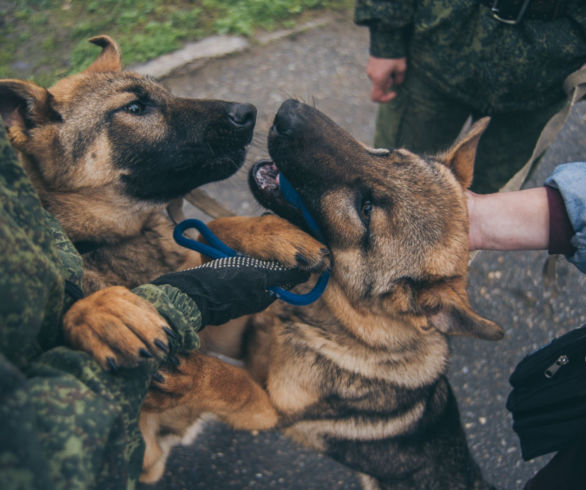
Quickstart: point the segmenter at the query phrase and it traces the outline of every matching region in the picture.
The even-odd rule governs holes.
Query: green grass
[[[348,0],[102,0],[22,0],[2,3],[0,7],[0,78],[16,78],[31,79],[46,87],[62,76],[80,71],[95,58],[98,49],[86,41],[96,34],[108,34],[117,40],[122,50],[125,65],[143,62],[179,48],[186,42],[194,41],[213,34],[234,34],[250,36],[260,29],[268,31],[292,26],[306,16],[328,9],[347,10],[353,3]]]

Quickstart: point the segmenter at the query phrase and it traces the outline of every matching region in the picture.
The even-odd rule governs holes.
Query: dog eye
[[[133,102],[124,107],[124,110],[129,113],[135,115],[140,115],[143,113],[145,108],[143,104],[139,102]]]
[[[361,205],[360,214],[361,218],[366,225],[369,223],[373,207],[371,201],[366,201]]]

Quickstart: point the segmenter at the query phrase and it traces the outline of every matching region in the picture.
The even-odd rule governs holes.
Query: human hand
[[[392,88],[403,83],[407,67],[407,63],[406,58],[397,58],[389,59],[370,56],[367,65],[367,74],[372,83],[371,94],[371,99],[375,102],[386,103],[393,99],[398,94]]]
[[[288,289],[299,283],[306,281],[309,277],[309,272],[298,269],[287,269],[276,262],[265,261],[246,256],[236,256],[209,261],[203,265],[189,270],[166,274],[153,281],[154,284],[169,284],[189,295],[199,307],[202,317],[202,325],[220,325],[232,319],[264,310],[277,298],[269,289],[278,286]]]

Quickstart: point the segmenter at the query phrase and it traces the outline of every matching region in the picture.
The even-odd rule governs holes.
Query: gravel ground
[[[586,323],[585,276],[563,260],[558,261],[558,279],[545,286],[542,271],[546,255],[540,252],[492,253],[484,252],[471,264],[469,294],[477,312],[504,326],[506,339],[495,343],[459,338],[452,340],[452,357],[449,376],[455,390],[471,448],[487,479],[500,488],[515,489],[547,461],[547,457],[523,463],[505,404],[509,391],[508,377],[517,362],[526,354],[549,341],[553,336]],[[262,212],[246,190],[247,165],[266,155],[266,135],[278,106],[287,98],[294,97],[313,104],[362,141],[372,142],[376,106],[369,101],[369,83],[364,72],[368,53],[368,32],[354,26],[349,18],[334,18],[324,26],[207,63],[204,67],[167,78],[163,81],[175,94],[193,97],[205,97],[252,102],[259,110],[256,136],[244,169],[226,182],[205,186],[209,193],[239,214],[252,215]],[[193,444],[174,448],[164,479],[156,486],[141,486],[142,490],[153,488],[163,490],[197,488],[221,489],[270,488],[288,489],[359,488],[357,478],[350,471],[327,458],[298,446],[275,432],[255,434],[234,431],[218,423],[208,423]],[[540,185],[557,163],[586,158],[584,131],[586,104],[579,104],[562,133],[547,153],[528,186]],[[196,210],[187,208],[188,214],[199,216]]]

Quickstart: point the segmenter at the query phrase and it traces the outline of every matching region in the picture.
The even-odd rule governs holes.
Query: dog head
[[[63,222],[68,222],[68,213],[88,206],[107,207],[108,202],[115,206],[119,221],[123,222],[124,210],[128,210],[135,218],[138,212],[161,206],[203,184],[229,177],[244,163],[245,148],[251,140],[256,118],[255,106],[214,100],[198,100],[175,97],[155,81],[135,73],[123,72],[120,51],[115,42],[107,36],[99,36],[89,40],[102,48],[102,52],[92,64],[81,73],[63,79],[47,90],[31,82],[16,80],[0,80],[0,109],[11,143],[20,153],[24,165],[45,205]]]
[[[280,192],[278,174],[282,172],[298,193],[321,229],[333,258],[332,275],[334,286],[340,288],[355,311],[369,311],[411,322],[419,329],[436,330],[449,334],[465,334],[487,339],[499,339],[504,334],[500,328],[472,311],[467,298],[466,285],[468,254],[468,223],[465,190],[471,183],[477,142],[488,123],[487,119],[480,120],[446,152],[432,157],[420,156],[404,149],[388,150],[371,150],[355,140],[326,116],[315,109],[290,99],[279,108],[269,135],[269,151],[274,162],[260,162],[253,167],[250,180],[252,191],[261,204],[302,227],[304,223],[299,211],[287,203]]]

